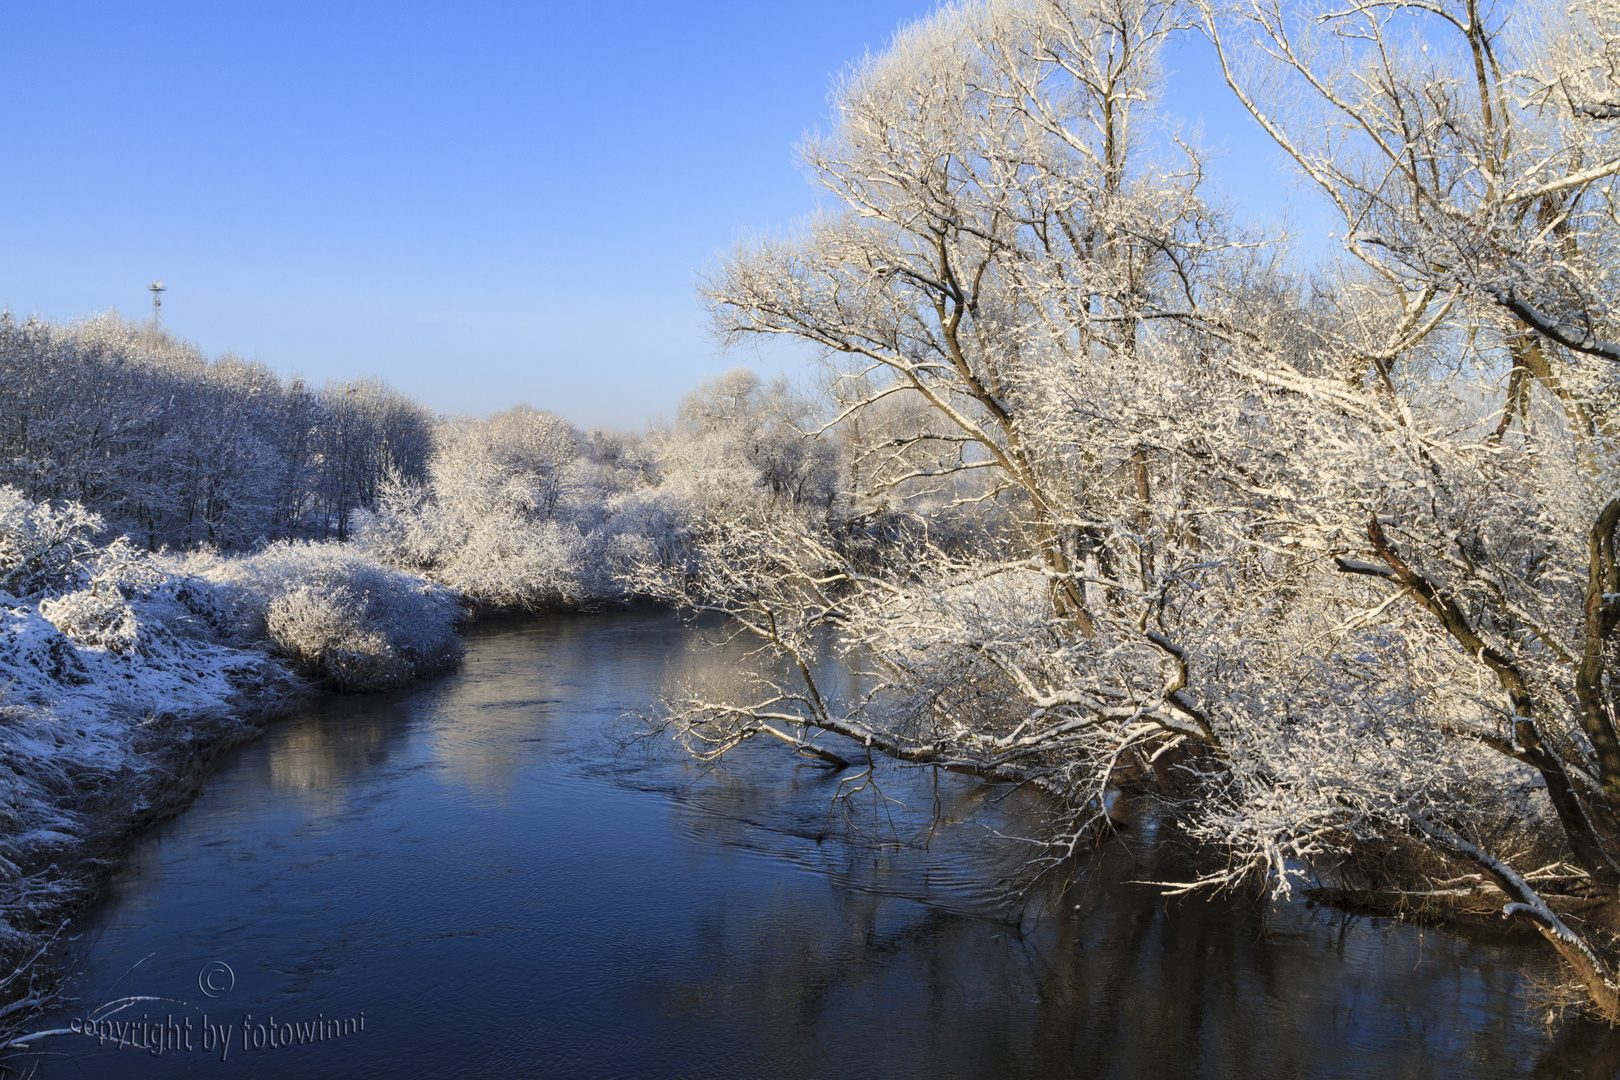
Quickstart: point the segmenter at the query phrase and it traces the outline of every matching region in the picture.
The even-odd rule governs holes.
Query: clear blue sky
[[[488,413],[521,401],[557,410],[579,424],[636,428],[673,405],[696,380],[752,358],[718,354],[694,297],[694,274],[746,229],[784,225],[813,208],[816,194],[792,165],[791,145],[828,115],[827,83],[846,61],[881,47],[899,24],[934,8],[929,0],[821,0],[685,3],[65,4],[0,2],[6,45],[0,87],[6,151],[0,170],[0,307],[66,320],[115,307],[129,317],[149,312],[148,282],[165,281],[164,321],[213,355],[228,349],[314,381],[376,373],[440,412]],[[1203,123],[1205,143],[1228,148],[1216,168],[1243,203],[1274,213],[1290,186],[1273,150],[1233,108],[1197,45],[1172,56],[1171,108]],[[797,370],[798,357],[783,351],[758,360],[764,371]]]

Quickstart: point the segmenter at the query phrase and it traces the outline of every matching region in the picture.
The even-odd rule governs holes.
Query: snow
[[[147,555],[120,538],[99,547],[93,542],[100,521],[76,507],[32,502],[0,486],[0,578],[15,590],[0,594],[0,957],[0,974],[26,963],[93,883],[98,867],[129,829],[172,811],[187,788],[175,781],[197,766],[197,755],[252,738],[264,720],[296,702],[316,683],[354,690],[396,685],[441,669],[459,656],[459,601],[454,591],[383,564],[354,545],[281,543],[248,555]]]

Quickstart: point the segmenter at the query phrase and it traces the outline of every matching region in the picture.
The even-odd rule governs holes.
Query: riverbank
[[[189,806],[223,755],[257,738],[267,723],[325,690],[375,690],[401,686],[448,669],[460,656],[458,595],[445,587],[383,565],[351,545],[280,543],[246,555],[149,555],[120,540],[99,549],[89,542],[97,521],[74,510],[12,500],[0,559],[0,652],[0,1038],[16,1038],[50,1001],[62,974],[52,966],[52,949],[135,835]]]
[[[292,709],[310,693],[309,683],[265,651],[180,636],[185,627],[148,620],[142,645],[124,652],[77,643],[42,615],[38,605],[0,599],[0,673],[6,692],[0,712],[0,796],[4,801],[4,832],[0,844],[0,936],[0,1034],[14,1038],[50,1000],[60,973],[52,971],[49,950],[133,836],[187,807],[221,756],[254,739],[269,720]]]
[[[884,793],[914,808],[904,815],[897,804],[884,813],[886,828],[929,835],[929,844],[904,843],[873,852],[859,830],[829,829],[827,800],[841,779],[821,769],[804,770],[773,745],[747,748],[742,768],[730,777],[688,770],[679,754],[649,762],[636,755],[606,767],[613,750],[594,726],[653,701],[671,677],[727,680],[751,669],[743,642],[718,649],[671,617],[643,610],[583,623],[493,611],[465,632],[475,646],[469,668],[425,690],[369,695],[322,694],[310,678],[295,678],[287,661],[253,649],[236,655],[281,682],[252,685],[240,675],[233,709],[156,718],[149,742],[132,743],[153,766],[125,788],[122,809],[108,801],[100,818],[85,817],[84,857],[84,892],[59,898],[61,913],[82,912],[93,892],[126,893],[144,879],[165,882],[161,920],[190,923],[196,898],[225,887],[229,895],[185,948],[168,950],[168,965],[195,982],[195,966],[213,958],[207,942],[234,950],[225,959],[243,968],[242,941],[224,936],[219,919],[254,929],[247,957],[263,961],[254,950],[284,949],[276,925],[299,926],[299,935],[318,935],[331,919],[313,916],[335,894],[363,896],[389,878],[391,860],[415,858],[410,843],[396,843],[394,814],[364,827],[355,847],[341,825],[378,803],[370,787],[415,781],[401,806],[455,792],[448,805],[409,816],[412,823],[497,804],[519,814],[529,845],[547,832],[536,821],[567,812],[601,818],[591,844],[634,842],[640,860],[677,869],[685,860],[657,849],[658,815],[628,824],[625,805],[602,798],[601,778],[623,773],[608,785],[637,807],[651,797],[669,797],[682,829],[720,845],[704,859],[721,878],[688,883],[703,897],[694,910],[713,910],[735,888],[760,889],[751,872],[736,880],[727,851],[759,852],[867,895],[893,897],[867,912],[866,946],[837,937],[830,923],[772,961],[781,984],[817,985],[826,978],[815,958],[830,949],[866,974],[839,994],[889,993],[889,981],[908,977],[885,967],[890,949],[942,950],[964,980],[986,962],[1039,989],[1039,997],[1084,995],[1084,973],[1063,974],[1065,966],[1099,963],[1113,993],[1134,996],[1148,1010],[1163,962],[1192,966],[1201,974],[1168,987],[1176,1015],[1221,1014],[1236,1003],[1222,987],[1230,976],[1308,983],[1345,1007],[1369,1008],[1377,997],[1380,1009],[1426,1015],[1422,996],[1399,989],[1409,975],[1388,984],[1381,972],[1417,970],[1421,983],[1495,1001],[1492,1040],[1512,1040],[1517,1063],[1561,1056],[1566,1043],[1585,1041],[1584,1027],[1539,1051],[1521,1035],[1525,1008],[1535,997],[1511,972],[1537,968],[1535,953],[1498,936],[1477,941],[1467,933],[1425,936],[1420,926],[1308,912],[1301,904],[1274,907],[1231,896],[1214,903],[1165,902],[1152,887],[1128,884],[1186,869],[1161,863],[1169,852],[1147,818],[1078,869],[1077,890],[1041,917],[1005,914],[992,883],[993,850],[981,842],[965,843],[960,822],[984,813],[983,784],[957,776],[934,788],[925,771],[880,765],[878,779]],[[138,835],[188,805],[228,752],[269,732],[271,749],[250,753],[248,773],[267,772],[271,790],[229,795],[227,819],[193,825],[189,814],[160,828],[158,837],[184,837],[199,829],[212,840],[160,855],[171,841],[142,842]],[[454,889],[433,903],[444,926],[425,937],[404,935],[432,957],[442,948],[433,941],[479,941],[487,926],[528,925],[521,889],[499,903],[484,897],[477,918],[457,914],[469,900]],[[323,866],[323,887],[235,883],[238,873],[266,874],[255,862],[266,846],[250,822],[287,813],[321,823],[318,852],[295,855],[306,834],[289,824],[272,824],[277,873],[307,874],[310,859]],[[372,1010],[373,1023],[393,1022],[384,1056],[412,1044],[400,1025],[410,1010],[438,1009],[444,1002],[362,998],[340,1005]],[[489,837],[472,857],[433,847],[453,883],[467,878],[475,896],[491,879]],[[75,649],[93,674],[123,676],[150,661]],[[589,903],[573,897],[583,876],[550,887],[555,904],[594,910],[605,890],[585,890]],[[325,945],[275,959],[275,971],[328,966]],[[1269,1021],[1278,1033],[1307,1022],[1326,1032],[1327,1016],[1279,1008]],[[1065,1060],[1059,1042],[1037,1040],[1026,1064],[1032,1073]],[[132,958],[100,959],[109,984],[151,945],[137,935]],[[995,1007],[1032,1033],[1051,1023],[1003,1001]],[[1196,1049],[1174,1024],[1171,1057],[1183,1064],[1197,1061]],[[305,989],[299,1005],[318,1012],[338,990],[322,981],[315,992]],[[118,993],[168,992],[190,1001],[184,986],[148,986],[145,974]],[[308,923],[274,923],[280,904],[312,909]],[[257,811],[245,822],[232,816],[278,792],[288,808]],[[568,1043],[559,1030],[545,1035],[546,1052],[561,1063]],[[727,946],[743,970],[743,953],[764,947],[745,934]],[[367,959],[368,994],[380,995],[390,980]],[[1077,1034],[1096,1050],[1108,1043],[1103,1026],[1087,1026]],[[93,940],[107,931],[103,913],[73,931]],[[1333,978],[1315,983],[1317,955],[1345,969]],[[699,1011],[709,1029],[760,1019],[745,1010],[721,1023]],[[996,935],[1039,943],[1002,956]],[[552,727],[588,703],[589,722],[569,720],[564,740]],[[373,869],[351,880],[336,871],[359,857]],[[264,721],[287,709],[302,716],[290,730]],[[65,1036],[31,1048],[79,1051],[79,1042]],[[455,827],[478,835],[495,824],[480,815]],[[943,794],[940,826],[953,834],[936,833],[926,811]],[[88,1006],[103,1000],[104,985],[76,988]],[[107,1059],[120,1068],[146,1065],[127,1051]],[[616,1065],[640,1067],[650,1061],[616,1052]],[[1399,1056],[1392,1037],[1380,1036],[1380,1055]],[[897,912],[923,905],[901,919],[910,930],[891,925]],[[591,872],[611,879],[610,858]],[[782,928],[771,921],[759,930],[768,939]],[[841,901],[817,898],[806,902],[838,909]],[[508,853],[501,858],[527,866],[531,858]],[[628,989],[611,1007],[631,1008]],[[1354,944],[1348,963],[1343,952],[1346,931]],[[532,783],[518,784],[517,775],[536,770]],[[1368,1022],[1381,1032],[1394,1021],[1381,1019]],[[1265,1054],[1259,1040],[1241,1054]],[[82,943],[71,952],[75,964],[83,959]],[[34,1008],[5,1018],[14,1025]],[[538,851],[532,865],[550,865]],[[1137,1075],[1122,1063],[1117,1075]],[[457,1018],[478,1025],[488,1017]],[[1267,993],[1292,994],[1279,984]],[[98,681],[77,688],[88,695]]]
[[[305,704],[322,691],[398,689],[450,668],[461,654],[458,626],[471,617],[493,625],[533,615],[475,599],[414,573],[383,565],[372,552],[356,544],[278,543],[246,555],[153,556],[116,541],[102,549],[84,545],[44,577],[5,576],[14,591],[0,597],[0,677],[6,688],[0,712],[0,789],[5,817],[0,832],[0,893],[5,938],[0,943],[0,1044],[35,1030],[32,1019],[48,1011],[63,972],[52,967],[52,945],[93,898],[138,834],[188,807],[225,754],[259,737],[268,721]],[[57,512],[38,505],[32,511],[45,526]],[[1364,897],[1333,897],[1341,905],[1366,906]],[[711,668],[703,680],[728,682]],[[554,599],[546,606],[580,610]]]

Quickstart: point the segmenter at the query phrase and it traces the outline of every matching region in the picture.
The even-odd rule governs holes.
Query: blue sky
[[[7,45],[0,85],[6,152],[0,171],[0,307],[66,320],[115,307],[129,317],[149,312],[148,282],[163,279],[165,323],[212,354],[230,350],[316,382],[376,373],[438,411],[483,414],[520,402],[557,410],[583,426],[641,427],[701,378],[744,361],[795,373],[803,361],[793,352],[720,355],[694,297],[694,275],[743,231],[784,225],[815,207],[815,192],[793,165],[791,148],[808,128],[827,122],[827,84],[836,70],[934,6],[920,0],[670,3],[41,4],[0,1]],[[1171,54],[1170,108],[1203,125],[1205,144],[1226,148],[1214,170],[1243,206],[1275,215],[1291,188],[1274,150],[1231,103],[1196,43]],[[1301,225],[1324,229],[1304,198],[1294,196]]]

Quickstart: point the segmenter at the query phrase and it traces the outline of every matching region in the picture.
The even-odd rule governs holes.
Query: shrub
[[[132,652],[138,643],[140,626],[134,611],[117,591],[89,589],[77,591],[55,600],[40,601],[39,611],[45,618],[77,645],[105,649],[121,654]]]
[[[339,687],[354,689],[378,688],[402,684],[412,678],[413,666],[393,645],[386,634],[371,623],[366,600],[345,587],[329,590],[303,586],[272,599],[266,617],[268,635],[281,651],[305,671],[318,673]]]
[[[83,562],[94,547],[90,538],[102,530],[102,518],[76,503],[66,503],[58,507],[29,500],[15,486],[0,486],[0,590],[24,598],[47,594],[82,584],[85,575]]]
[[[281,542],[252,555],[226,559],[198,553],[181,561],[181,569],[212,584],[225,623],[238,642],[266,641],[306,673],[338,689],[360,691],[390,688],[447,668],[461,655],[456,627],[461,611],[454,591],[380,564],[369,554],[344,544]]]

